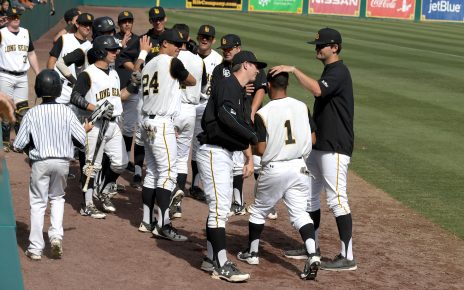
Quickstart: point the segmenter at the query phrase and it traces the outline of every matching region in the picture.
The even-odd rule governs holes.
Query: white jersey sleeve
[[[203,69],[203,63],[202,59],[198,55],[194,54],[189,51],[183,50],[178,54],[178,59],[181,60],[187,70],[194,77],[196,81],[196,86],[182,86],[181,99],[182,103],[194,104],[195,105],[199,103],[202,83],[201,84],[202,79]]]
[[[145,115],[149,115],[168,116],[175,117],[179,115],[181,104],[181,90],[179,81],[177,79],[173,78],[170,72],[172,57],[166,54],[159,54],[159,55],[151,59],[144,67],[142,71],[142,92],[143,98],[142,113]]]
[[[91,85],[89,90],[84,98],[91,104],[98,105],[102,103],[107,99],[113,104],[114,108],[113,116],[120,116],[122,113],[122,105],[120,95],[120,82],[119,77],[115,70],[110,68],[108,74],[102,70],[97,67],[93,64],[88,67],[85,71],[89,76]]]
[[[267,132],[266,148],[262,158],[262,166],[272,161],[282,161],[295,159],[308,156],[312,148],[311,129],[309,121],[307,105],[302,102],[290,97],[283,98],[271,101],[257,112],[263,121]]]
[[[28,58],[29,42],[30,44],[29,34],[28,30],[24,28],[20,27],[17,34],[10,32],[7,27],[3,27],[5,28],[0,29],[1,36],[0,51],[0,68],[6,70],[16,72],[25,72],[29,69],[30,65]]]
[[[221,63],[223,59],[221,55],[215,51],[211,49],[211,53],[206,57],[203,60],[205,67],[207,79],[207,83],[206,85],[202,87],[201,94],[201,99],[204,100],[208,100],[210,96],[211,92],[211,80],[213,71],[215,67]]]

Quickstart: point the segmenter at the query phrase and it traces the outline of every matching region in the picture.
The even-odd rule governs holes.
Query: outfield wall
[[[116,5],[114,0],[81,0],[83,5],[108,6],[141,7],[150,7],[156,5],[160,5],[166,8],[185,9],[208,9],[251,12],[265,12],[290,13],[307,15],[316,14],[336,15],[366,18],[382,18],[397,19],[413,21],[435,21],[464,22],[464,0],[227,0],[223,1],[213,0],[119,0]]]

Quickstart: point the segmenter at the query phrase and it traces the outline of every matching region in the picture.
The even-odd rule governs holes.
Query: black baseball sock
[[[108,164],[108,166],[105,172],[104,173],[103,182],[102,180],[103,184],[101,187],[101,190],[103,190],[108,184],[112,182],[116,182],[116,181],[120,174],[114,172]]]
[[[243,205],[243,191],[242,193],[243,185],[243,175],[236,175],[238,176],[233,176],[233,187],[234,191],[233,200],[234,201],[241,205]]]
[[[264,228],[264,224],[257,224],[250,222],[249,223],[249,248],[250,252],[258,252],[260,236]]]
[[[348,253],[348,249],[352,236],[352,218],[351,213],[349,214],[336,217],[336,221],[339,233],[340,239],[344,244],[345,248],[345,253]]]
[[[142,201],[144,206],[148,207],[149,211],[149,219],[150,225],[153,221],[153,211],[155,202],[156,192],[155,194],[155,189],[144,187],[142,187]]]
[[[314,226],[312,223],[308,223],[300,228],[299,231],[300,235],[305,243],[307,239],[315,239]]]
[[[186,191],[185,187],[187,179],[187,174],[181,173],[179,173],[177,177],[177,185],[181,190],[185,192]]]
[[[320,225],[321,213],[320,209],[312,212],[309,212],[309,214],[312,220],[313,220],[315,232],[316,231],[318,230]]]
[[[254,176],[255,180],[257,180],[259,176],[259,173],[256,173],[255,171]]]
[[[222,267],[223,265],[226,261],[225,255],[226,247],[226,239],[225,228],[219,227],[221,228],[209,228],[210,237],[210,241],[212,245],[213,251],[213,260],[217,261],[219,266]]]
[[[167,211],[169,207],[171,192],[170,190],[165,189],[158,187],[157,187],[155,191],[156,197],[156,201],[158,205],[161,214],[158,215],[160,216],[162,221],[158,221],[159,225],[161,223],[162,226],[166,225],[170,223],[169,215]]]
[[[145,155],[145,151],[144,146],[142,146],[135,144],[134,147],[134,164],[140,166],[142,169],[144,160]]]
[[[193,186],[197,186],[199,185],[195,185],[195,179],[199,172],[198,173],[198,169],[197,162],[192,160],[191,162],[192,174],[192,188]]]
[[[125,136],[123,135],[124,140],[125,144],[126,151],[129,152],[131,151],[133,138],[132,136]]]
[[[80,181],[82,185],[83,186],[86,177],[85,176],[83,173],[83,168],[86,162],[86,159],[85,152],[80,150],[78,152],[79,165],[80,171],[79,169],[80,175]]]

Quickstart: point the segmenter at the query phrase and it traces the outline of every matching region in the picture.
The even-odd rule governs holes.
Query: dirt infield
[[[340,273],[320,271],[316,282],[310,281],[301,281],[298,277],[304,262],[286,259],[282,255],[282,251],[300,245],[299,233],[290,226],[284,206],[281,202],[278,207],[279,219],[267,222],[262,236],[260,265],[252,266],[236,260],[235,255],[246,247],[248,231],[248,216],[231,217],[227,229],[229,257],[244,271],[251,273],[251,279],[246,283],[237,285],[212,279],[199,268],[205,249],[204,225],[207,212],[207,205],[186,197],[183,203],[183,218],[174,220],[173,224],[190,239],[187,243],[179,243],[155,239],[149,234],[138,233],[137,228],[142,216],[141,193],[129,187],[130,173],[124,173],[118,182],[128,185],[126,191],[116,196],[114,203],[119,211],[102,221],[80,216],[78,212],[82,197],[76,180],[68,181],[64,222],[64,255],[62,260],[50,260],[48,244],[42,261],[34,262],[27,259],[23,253],[28,244],[29,216],[28,186],[30,170],[24,154],[8,153],[6,157],[10,173],[17,226],[18,249],[26,289],[148,289],[179,289],[230,288],[263,289],[306,288],[311,287],[325,289],[464,289],[464,241],[443,230],[398,202],[385,193],[368,184],[355,174],[349,173],[348,189],[353,215],[353,246],[358,265],[358,271]],[[327,257],[335,256],[339,250],[338,234],[334,218],[323,206],[320,235],[321,253]],[[55,28],[34,43],[41,68],[45,67],[52,40],[52,36],[59,28]],[[92,7],[86,10],[97,16],[108,15],[114,18],[121,9]],[[251,202],[253,181],[249,178],[244,185],[247,203]],[[131,9],[140,23],[144,23],[146,9]],[[134,31],[141,34],[148,26],[140,26]],[[77,174],[78,166],[74,163],[70,172]],[[47,220],[44,228],[45,238],[49,224]]]

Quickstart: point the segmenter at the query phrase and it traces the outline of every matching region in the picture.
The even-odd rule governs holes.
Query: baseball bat
[[[109,120],[105,119],[102,120],[102,125],[100,129],[93,157],[92,158],[91,164],[87,168],[87,174],[88,172],[84,186],[82,190],[85,192],[88,190],[88,186],[92,173],[91,171],[94,171],[94,164],[105,135],[109,122]]]

